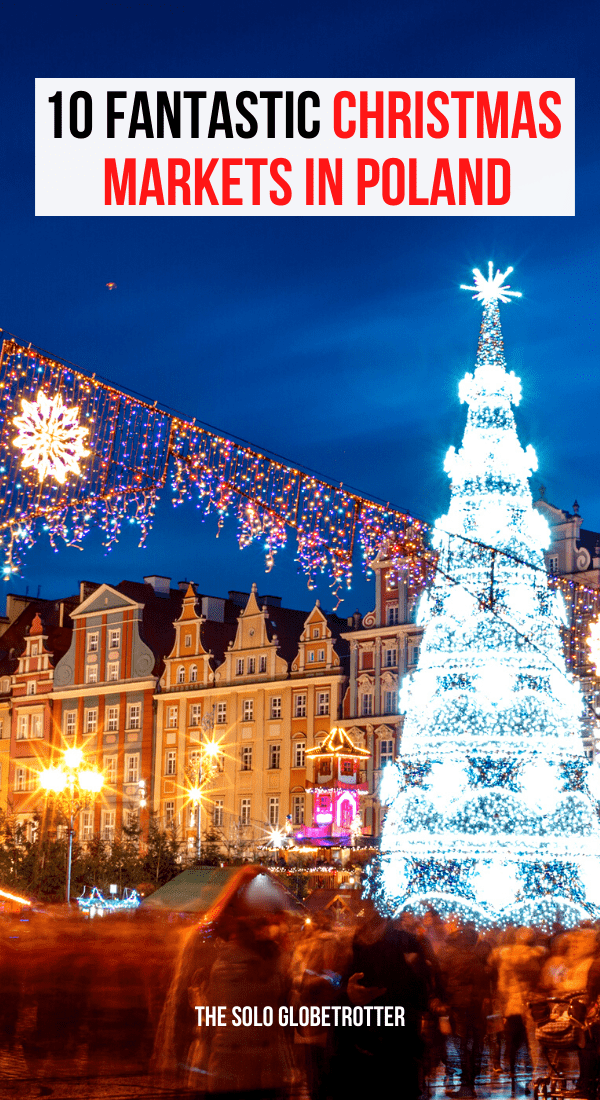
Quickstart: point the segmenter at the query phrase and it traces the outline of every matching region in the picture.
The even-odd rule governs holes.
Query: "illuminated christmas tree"
[[[583,697],[565,667],[560,632],[565,612],[560,594],[549,589],[543,552],[549,543],[549,527],[533,506],[527,478],[538,465],[534,450],[519,444],[512,408],[520,399],[520,380],[506,369],[498,305],[517,295],[502,283],[511,270],[493,275],[491,263],[487,280],[475,269],[474,297],[484,304],[475,371],[460,382],[459,397],[469,408],[462,448],[449,450],[444,464],[452,485],[449,513],[436,522],[434,541],[440,560],[434,584],[421,598],[417,619],[424,627],[418,670],[404,682],[399,698],[405,717],[400,758],[385,773],[380,797],[389,804],[383,832],[380,871],[375,890],[389,912],[431,905],[443,914],[455,910],[482,922],[499,918],[523,923],[561,920],[570,925],[592,913],[600,899],[600,835],[593,775],[584,754],[580,725]]]

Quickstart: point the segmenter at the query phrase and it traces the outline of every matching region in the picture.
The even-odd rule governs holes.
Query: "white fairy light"
[[[560,630],[565,620],[564,601],[548,590],[544,552],[549,543],[549,526],[534,508],[527,478],[537,465],[535,451],[519,443],[512,409],[521,397],[520,381],[505,366],[498,303],[519,295],[503,283],[510,270],[494,275],[491,266],[488,280],[475,271],[475,295],[484,307],[475,371],[461,382],[460,397],[470,406],[461,448],[447,452],[445,467],[452,485],[449,512],[436,522],[434,538],[440,564],[432,585],[419,602],[418,620],[424,629],[417,670],[402,682],[399,698],[405,717],[399,763],[383,786],[388,806],[382,837],[381,887],[390,913],[453,897],[460,910],[476,919],[576,921],[595,912],[597,890],[585,896],[595,866],[600,879],[600,829],[594,806],[600,787],[595,770],[589,773],[581,736],[582,693],[565,667]],[[600,661],[600,626],[594,634]]]
[[[37,472],[40,483],[48,476],[63,485],[69,473],[81,477],[80,460],[90,453],[82,444],[90,429],[79,425],[80,409],[76,406],[69,408],[63,403],[60,393],[50,400],[40,389],[36,401],[21,400],[22,412],[11,421],[18,430],[18,434],[12,442],[23,454],[23,469],[34,468]]]

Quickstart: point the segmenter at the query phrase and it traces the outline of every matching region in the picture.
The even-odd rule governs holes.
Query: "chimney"
[[[155,575],[143,577],[143,579],[145,584],[149,584],[153,589],[156,595],[164,598],[168,598],[170,594],[170,588],[171,578]]]

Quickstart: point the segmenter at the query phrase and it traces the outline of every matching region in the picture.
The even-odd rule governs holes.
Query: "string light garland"
[[[276,552],[286,545],[288,527],[296,530],[297,559],[313,588],[318,574],[326,574],[336,595],[351,584],[353,551],[359,544],[367,564],[384,542],[394,561],[409,562],[409,583],[416,592],[431,574],[434,557],[424,548],[428,525],[397,510],[374,502],[246,446],[148,404],[8,336],[3,342],[0,369],[0,537],[4,553],[4,576],[19,570],[25,551],[45,532],[56,549],[58,539],[77,546],[93,526],[100,526],[108,549],[117,541],[124,521],[139,525],[142,544],[151,524],[157,499],[170,470],[174,504],[194,496],[204,513],[217,515],[217,535],[229,515],[238,519],[240,547],[258,540],[264,544],[267,572],[273,565]]]
[[[512,408],[520,400],[520,381],[506,369],[498,303],[517,295],[503,284],[507,273],[493,275],[491,264],[488,280],[475,271],[475,297],[484,304],[475,371],[460,382],[459,397],[470,406],[461,449],[448,451],[445,466],[451,482],[450,512],[435,523],[432,541],[439,558],[434,581],[420,599],[417,621],[424,627],[417,671],[405,680],[399,698],[405,717],[400,757],[386,769],[379,797],[388,805],[383,831],[381,861],[370,878],[370,892],[390,913],[432,905],[445,915],[452,911],[481,923],[492,920],[545,924],[558,920],[569,925],[600,911],[600,827],[597,810],[599,768],[585,760],[581,735],[582,693],[564,663],[561,633],[568,620],[559,584],[548,585],[543,552],[550,540],[549,526],[533,506],[527,479],[538,463],[534,451],[519,444]],[[581,609],[581,594],[569,588],[572,615]]]

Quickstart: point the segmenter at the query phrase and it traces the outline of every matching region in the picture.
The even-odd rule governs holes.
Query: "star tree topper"
[[[19,433],[13,440],[13,445],[23,453],[23,468],[34,468],[37,472],[40,483],[48,476],[63,485],[69,473],[81,477],[80,460],[90,453],[82,444],[90,429],[79,426],[79,410],[77,406],[68,409],[59,394],[50,399],[39,389],[36,401],[21,400],[22,414],[14,417],[12,422]]]
[[[511,297],[522,297],[521,293],[509,290],[510,285],[502,285],[505,278],[514,270],[509,266],[503,274],[498,269],[494,277],[493,272],[493,263],[489,260],[488,269],[488,278],[486,279],[478,269],[473,269],[475,286],[461,285],[461,289],[475,291],[473,298],[486,304],[499,300],[504,303],[508,303]]]

